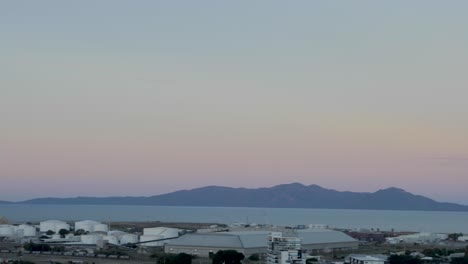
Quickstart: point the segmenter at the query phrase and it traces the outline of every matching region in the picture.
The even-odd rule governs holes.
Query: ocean
[[[44,205],[9,204],[0,206],[0,215],[5,217],[14,222],[40,221],[53,219],[71,221],[86,219],[100,221],[159,221],[182,222],[202,222],[229,224],[236,223],[250,223],[292,226],[314,224],[324,224],[340,228],[357,228],[404,231],[431,232],[439,232],[444,233],[457,232],[468,233],[468,212],[403,211],[377,210],[314,209],[258,208],[203,207],[140,206],[102,205]]]

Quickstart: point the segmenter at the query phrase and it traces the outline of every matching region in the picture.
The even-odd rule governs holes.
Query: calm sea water
[[[65,220],[83,220],[87,219],[101,221],[162,221],[185,222],[208,222],[228,224],[238,222],[246,222],[262,224],[288,225],[290,226],[302,224],[325,224],[342,228],[379,228],[383,230],[393,229],[403,231],[436,232],[461,232],[468,233],[468,212],[442,212],[406,211],[353,210],[329,209],[292,209],[270,208],[238,208],[216,207],[176,207],[154,206],[118,206],[96,205],[0,205],[0,215],[16,222],[50,220],[48,219]]]

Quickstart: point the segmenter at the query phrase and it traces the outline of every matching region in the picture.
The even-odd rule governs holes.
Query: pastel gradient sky
[[[0,2],[0,200],[16,200],[49,196],[60,197],[126,195],[154,195],[182,189],[213,185],[240,187],[261,187],[296,181],[340,190],[371,191],[393,186],[443,201],[468,203],[468,18],[468,1],[324,1],[57,1],[31,1],[13,0]]]

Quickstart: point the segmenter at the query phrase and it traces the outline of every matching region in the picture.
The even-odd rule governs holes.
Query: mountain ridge
[[[276,208],[305,208],[328,209],[399,210],[428,211],[468,211],[468,206],[454,203],[440,202],[420,195],[416,195],[399,188],[393,187],[378,190],[374,192],[356,192],[327,189],[315,184],[307,185],[296,183],[282,184],[271,187],[253,188],[236,188],[220,186],[208,186],[186,190],[181,190],[160,195],[148,196],[119,196],[105,197],[39,198],[18,202],[6,202],[12,204],[53,204],[76,205],[142,205],[165,206],[195,206],[218,207],[253,207]]]

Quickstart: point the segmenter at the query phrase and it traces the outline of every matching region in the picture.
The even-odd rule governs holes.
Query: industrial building
[[[310,254],[329,253],[333,252],[346,251],[358,249],[359,241],[353,238],[342,232],[333,230],[323,229],[306,229],[304,230],[297,230],[296,235],[301,238],[302,242],[302,251],[305,253]]]
[[[268,237],[271,232],[265,231],[243,231],[239,232],[205,233],[188,234],[184,235],[179,238],[169,241],[164,246],[165,253],[183,253],[199,255],[205,257],[220,250],[233,249],[247,256],[258,253],[267,253]],[[339,251],[353,250],[358,248],[359,242],[347,235],[338,231],[322,229],[314,229],[312,230],[307,229],[303,230],[299,230],[284,235],[290,237],[299,237],[302,243],[302,252],[307,254],[328,253]]]
[[[208,257],[220,250],[225,250],[232,249],[244,254],[246,256],[258,253],[266,253],[267,236],[263,233],[248,232],[252,234],[215,233],[187,234],[168,242],[164,246],[164,252],[176,254],[185,253],[202,257]]]

